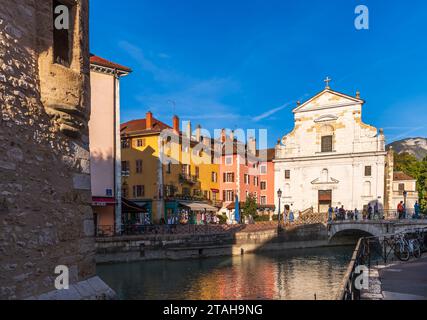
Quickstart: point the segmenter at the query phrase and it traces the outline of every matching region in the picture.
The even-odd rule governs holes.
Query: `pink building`
[[[91,55],[90,61],[91,65],[90,79],[91,85],[91,115],[89,125],[90,163],[91,176],[92,204],[95,217],[95,223],[97,227],[104,226],[115,226],[116,231],[121,228],[121,160],[120,137],[120,89],[119,82],[120,78],[129,74],[131,69],[106,60],[97,56]],[[114,230],[106,230],[106,232],[112,233]]]
[[[220,166],[220,188],[221,198],[224,203],[221,212],[225,213],[232,217],[234,210],[237,195],[242,207],[249,195],[255,196],[260,213],[264,211],[269,214],[274,210],[274,196],[275,192],[274,177],[274,167],[273,160],[275,152],[274,149],[260,150],[256,151],[256,140],[252,139],[246,144],[237,141],[232,134],[229,138],[224,131],[221,138],[222,146],[222,150]]]

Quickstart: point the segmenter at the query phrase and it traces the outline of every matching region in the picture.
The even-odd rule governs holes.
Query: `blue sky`
[[[305,1],[263,0],[182,0],[178,1],[168,0],[90,0],[91,52],[132,68],[135,72],[121,81],[122,121],[145,117],[146,111],[151,110],[157,118],[170,124],[174,112],[184,120],[191,120],[194,126],[199,124],[211,130],[219,128],[268,129],[269,146],[294,128],[292,111],[298,100],[304,101],[324,88],[323,78],[332,77],[331,88],[352,95],[358,90],[367,102],[362,113],[364,122],[385,129],[387,142],[409,137],[427,137],[427,2],[422,0],[404,1],[354,0]],[[358,31],[354,26],[355,7],[361,4],[367,5],[370,11],[370,29]]]

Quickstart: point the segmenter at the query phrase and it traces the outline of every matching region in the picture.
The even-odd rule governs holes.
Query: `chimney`
[[[248,150],[250,154],[256,155],[256,139],[252,137],[249,140],[248,146]]]
[[[187,125],[186,134],[187,138],[191,141],[192,132],[192,128],[190,120],[189,122],[188,120]]]
[[[150,111],[146,113],[146,129],[148,129],[148,130],[152,129],[153,123],[153,115],[151,111]]]
[[[196,138],[197,142],[201,142],[201,128],[202,128],[200,124],[197,126],[196,134]]]
[[[176,134],[179,134],[180,129],[179,118],[179,117],[175,115],[173,118],[173,129]]]
[[[226,134],[225,129],[222,129],[221,134],[221,142],[224,143],[226,142]]]

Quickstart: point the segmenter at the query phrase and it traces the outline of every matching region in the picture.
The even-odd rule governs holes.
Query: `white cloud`
[[[280,111],[286,108],[291,105],[291,102],[289,102],[279,107],[271,109],[271,110],[264,112],[264,113],[253,118],[253,121],[257,122],[267,118]]]

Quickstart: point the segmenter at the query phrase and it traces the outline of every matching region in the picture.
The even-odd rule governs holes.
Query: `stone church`
[[[282,213],[285,205],[289,205],[296,211],[303,211],[312,207],[315,212],[327,212],[329,205],[334,207],[343,205],[347,210],[363,210],[369,204],[379,203],[380,208],[386,206],[384,202],[386,178],[385,179],[387,153],[385,149],[385,140],[383,131],[362,122],[362,109],[364,102],[358,92],[354,97],[332,90],[328,84],[325,89],[293,110],[295,125],[293,131],[284,136],[276,147],[275,172],[276,189],[282,189],[281,209]],[[279,202],[276,198],[276,209]]]

